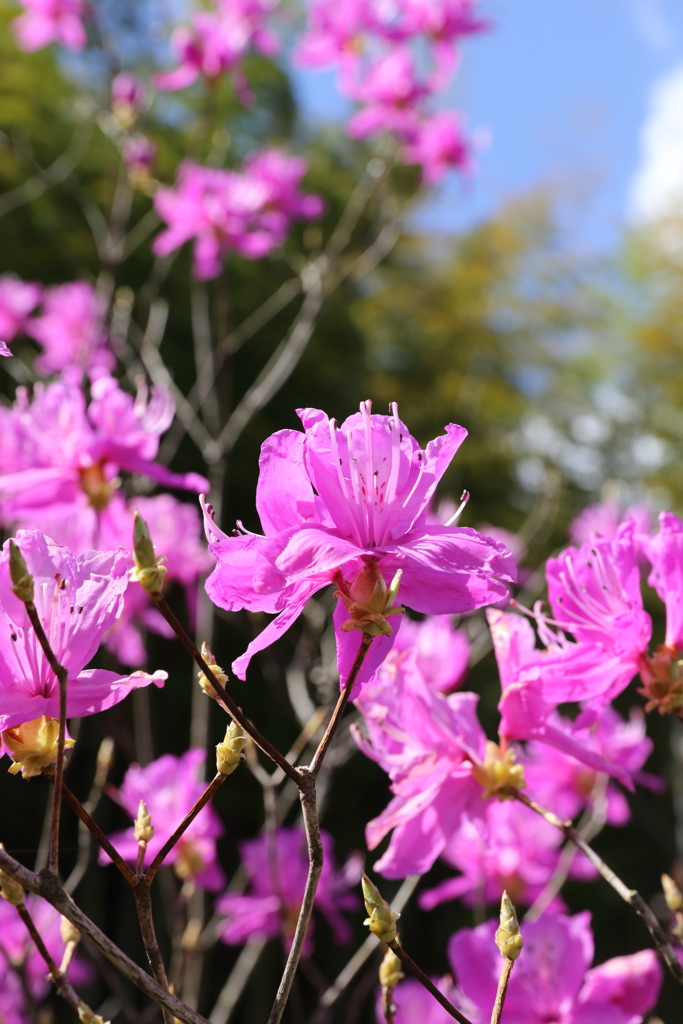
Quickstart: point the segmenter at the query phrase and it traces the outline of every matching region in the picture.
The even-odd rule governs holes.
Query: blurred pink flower
[[[443,111],[421,120],[412,134],[403,152],[403,159],[409,165],[415,164],[421,166],[423,179],[426,184],[434,184],[441,180],[450,169],[454,168],[466,172],[471,166],[469,144],[463,129],[461,117],[454,111]]]
[[[547,913],[537,920],[523,924],[524,952],[516,963],[508,986],[504,1012],[506,1024],[545,1024],[550,1021],[560,1024],[640,1024],[657,1001],[664,974],[654,951],[648,949],[632,955],[615,958],[589,970],[595,952],[589,912],[570,916]],[[498,921],[488,921],[476,928],[459,931],[449,940],[448,955],[460,990],[479,1012],[472,1019],[474,1024],[487,1023],[495,999],[501,961],[494,939]],[[411,1024],[398,1016],[395,1024]]]
[[[311,219],[320,216],[323,202],[317,196],[301,194],[298,189],[307,167],[306,161],[299,157],[289,157],[274,150],[266,150],[248,156],[242,172],[202,167],[185,160],[178,168],[175,188],[161,188],[155,195],[154,204],[160,217],[168,226],[155,240],[153,247],[156,255],[165,256],[191,239],[195,240],[193,255],[193,274],[200,279],[210,279],[220,274],[224,257],[232,250],[251,260],[263,257],[285,242],[293,218]]]
[[[83,280],[49,288],[44,291],[42,313],[28,322],[27,333],[41,344],[43,352],[36,362],[36,367],[43,373],[78,370],[85,371],[96,367],[102,370],[112,370],[115,361],[113,355],[106,347],[107,338],[104,324],[105,304],[92,286]]]
[[[683,521],[672,513],[664,511],[659,516],[659,532],[645,543],[645,552],[651,564],[651,571],[647,583],[655,589],[666,608],[666,623],[665,646],[683,651]]]
[[[143,135],[137,134],[129,137],[124,144],[122,152],[122,158],[128,172],[130,182],[134,187],[143,188],[150,182],[156,157],[157,149],[155,141]]]
[[[322,410],[299,410],[305,433],[286,429],[271,436],[262,446],[256,505],[266,536],[243,533],[231,537],[221,532],[207,513],[206,526],[210,549],[218,564],[206,584],[212,601],[225,609],[275,612],[279,615],[259,634],[232,668],[243,679],[251,657],[283,635],[315,592],[334,582],[348,602],[351,589],[368,574],[381,575],[388,586],[399,568],[403,572],[398,599],[420,613],[445,614],[472,610],[507,594],[501,579],[514,580],[515,566],[507,549],[469,529],[427,526],[427,508],[438,483],[465,436],[465,429],[452,424],[423,451],[398,417],[397,406],[392,403],[390,416],[371,415],[371,402],[363,402],[359,413],[348,418],[339,428]],[[341,629],[349,615],[342,599],[335,610],[339,672],[342,685],[359,648],[360,637]],[[378,636],[373,642],[357,682],[368,680],[387,654],[396,634]]]
[[[401,628],[396,637],[393,652],[398,655],[412,648],[416,648],[416,664],[418,670],[428,687],[442,693],[449,693],[461,686],[466,676],[469,665],[470,645],[465,629],[454,629],[452,617],[445,616],[429,616],[419,623],[404,616]]]
[[[205,760],[205,751],[191,748],[179,758],[167,753],[144,767],[134,763],[129,767],[118,793],[119,802],[134,821],[137,815],[140,800],[144,800],[150,813],[154,834],[147,846],[144,864],[147,868],[207,787],[200,772]],[[220,819],[210,804],[203,808],[165,859],[164,863],[173,865],[179,878],[191,880],[204,889],[219,890],[225,883],[225,877],[217,858],[216,841],[224,832]],[[135,866],[138,847],[132,827],[109,837],[124,859]],[[110,864],[108,857],[100,851],[100,864]]]
[[[292,940],[304,892],[309,864],[305,831],[300,825],[289,828],[279,827],[273,837],[263,831],[256,839],[239,844],[242,864],[249,877],[248,891],[243,895],[227,892],[217,901],[216,910],[227,918],[219,927],[219,935],[226,944],[241,944],[252,939],[270,939],[282,934],[288,946]],[[362,863],[358,857],[351,857],[340,873],[335,867],[333,853],[334,841],[327,832],[322,831],[324,862],[314,904],[329,920],[335,941],[343,943],[350,941],[352,931],[340,911],[359,909],[359,898],[348,890],[360,882]],[[310,950],[312,934],[310,928],[307,942]]]
[[[590,541],[594,532],[609,540],[614,540],[621,523],[631,518],[636,525],[636,534],[649,535],[652,530],[652,514],[648,506],[641,504],[630,506],[623,511],[619,503],[609,499],[601,503],[587,506],[569,525],[568,534],[573,544],[579,546]]]
[[[88,0],[19,0],[25,12],[11,23],[11,27],[15,34],[20,48],[25,51],[31,52],[42,48],[56,41],[68,49],[82,50],[87,45],[87,35],[81,19],[87,15],[89,8]]]
[[[154,683],[162,687],[166,672],[156,672],[153,676],[140,672],[125,676],[102,669],[84,669],[96,653],[104,634],[121,614],[127,581],[126,560],[122,551],[91,551],[75,557],[68,549],[57,545],[36,531],[19,531],[15,539],[35,580],[35,605],[57,658],[69,672],[67,717],[80,717],[101,711],[121,701],[131,690]],[[43,716],[59,718],[59,688],[57,679],[38,644],[23,603],[12,593],[9,572],[9,545],[7,541],[0,556],[0,732]]]
[[[361,70],[357,75],[346,75],[343,91],[351,98],[362,105],[362,109],[352,116],[347,126],[348,134],[353,138],[363,138],[386,132],[391,132],[405,139],[413,137],[417,129],[418,121],[417,106],[426,94],[426,87],[419,81],[411,51],[404,46],[396,46],[385,55]]]
[[[12,341],[18,334],[26,332],[29,315],[39,303],[43,290],[41,285],[22,281],[12,274],[0,275],[0,338],[4,343]],[[10,351],[5,347],[4,355],[11,355]]]
[[[122,121],[127,126],[132,124],[142,109],[145,99],[145,89],[141,80],[131,73],[124,71],[115,76],[112,82],[111,88],[112,110]]]

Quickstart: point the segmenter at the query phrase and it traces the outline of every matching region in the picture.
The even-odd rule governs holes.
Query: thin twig
[[[327,727],[309,767],[310,774],[316,778],[347,704],[358,675],[373,638],[363,634],[360,646],[344,687],[341,693]]]
[[[67,691],[68,671],[57,659],[52,649],[33,601],[25,602],[26,611],[47,660],[59,683],[59,725],[56,770],[53,797],[48,867],[53,874],[58,874],[60,816],[63,778],[66,723]]]
[[[504,957],[498,984],[496,996],[491,1018],[491,1024],[500,1024],[508,985],[514,962],[511,958]]]
[[[242,728],[253,739],[254,743],[284,771],[286,775],[300,787],[301,783],[301,773],[285,759],[281,753],[250,722],[227,692],[199,651],[194,642],[175,615],[162,594],[152,594],[155,605],[172,628],[178,638],[201,670],[211,682],[219,696],[218,702],[224,709]]]
[[[138,886],[134,889],[136,906],[142,939],[151,969],[157,984],[168,990],[168,980],[162,956],[157,942],[153,919],[151,895],[149,885],[144,879],[140,879]],[[174,1015],[167,1007],[161,1006],[165,1024],[174,1024]]]
[[[94,821],[90,815],[66,784],[62,781],[61,791],[64,799],[76,813],[80,820],[88,829],[97,842],[119,870],[131,887],[135,888],[138,883],[135,873],[121,856],[99,826]],[[56,788],[56,772],[51,767],[43,770],[43,772]]]
[[[167,855],[176,844],[186,830],[202,809],[212,797],[228,776],[217,773],[212,781],[155,857],[145,876],[146,883],[150,884],[153,880],[158,869]]]
[[[46,169],[38,168],[37,173],[19,186],[0,195],[0,217],[23,205],[28,204],[45,193],[49,189],[65,180],[72,172],[85,154],[92,136],[92,129],[88,126],[82,125],[77,127],[67,149]]]
[[[83,913],[64,891],[57,877],[48,871],[31,872],[0,848],[0,868],[21,885],[26,890],[45,899],[79,930],[86,939],[109,960],[138,988],[154,1001],[168,1009],[185,1024],[211,1024],[205,1018],[162,987],[123,952]]]
[[[86,802],[82,805],[82,809],[91,821],[98,806],[112,761],[114,750],[113,740],[107,736],[101,742],[97,757],[96,770],[90,793]],[[90,857],[91,845],[91,832],[86,821],[81,820],[79,826],[79,852],[77,861],[69,876],[64,883],[64,889],[70,896],[82,879],[87,869]],[[65,786],[63,785],[62,794],[65,799]]]
[[[632,907],[642,919],[650,932],[654,944],[673,976],[679,983],[683,985],[683,969],[656,916],[641,895],[634,889],[629,889],[625,884],[581,836],[570,821],[563,821],[553,813],[544,809],[520,791],[514,790],[509,794],[538,814],[561,831],[593,864],[605,879],[625,902]]]
[[[470,1020],[457,1010],[432,982],[429,978],[398,943],[395,939],[388,945],[402,962],[449,1014],[461,1024],[471,1024]]]
[[[385,1024],[394,1024],[394,1017],[396,1008],[393,999],[393,987],[387,986],[383,986],[381,995],[382,997],[382,1008],[385,1021]]]
[[[213,1024],[227,1024],[238,1001],[266,945],[265,940],[251,940],[243,948],[210,1014],[210,1018]]]
[[[26,927],[37,949],[47,966],[52,980],[59,994],[74,1011],[78,1012],[80,1000],[78,995],[66,978],[60,971],[48,950],[41,936],[34,923],[26,905],[22,903],[16,907],[18,913]]]

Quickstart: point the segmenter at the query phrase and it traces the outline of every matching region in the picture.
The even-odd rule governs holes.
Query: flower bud
[[[668,874],[662,874],[661,879],[663,891],[667,906],[671,912],[678,912],[683,910],[683,895],[673,879]]]
[[[379,969],[379,979],[380,983],[383,988],[393,988],[405,977],[401,970],[402,965],[400,960],[393,950],[388,948]]]
[[[214,656],[205,641],[203,642],[201,650],[202,656],[207,665],[212,668],[214,674],[217,680],[225,687],[228,682],[228,676],[217,663]],[[209,696],[215,699],[218,695],[211,679],[202,670],[198,674],[198,682],[203,691]]]
[[[388,590],[377,562],[371,561],[365,564],[353,582],[348,584],[339,576],[340,589],[335,592],[335,596],[341,600],[350,616],[340,627],[346,633],[358,628],[365,636],[376,637],[382,635],[391,635],[392,629],[386,620],[389,616],[402,614],[404,610],[401,606],[394,606],[403,570],[398,570]]]
[[[526,785],[523,765],[516,764],[516,755],[514,750],[509,748],[503,753],[499,745],[487,740],[484,763],[473,764],[473,776],[483,789],[482,798],[487,799],[495,795],[500,800],[513,798],[512,790],[522,789]]]
[[[94,1012],[86,1003],[79,999],[78,1008],[78,1014],[81,1024],[110,1024],[110,1022],[105,1022],[102,1017],[94,1013]]]
[[[4,871],[0,870],[0,895],[12,905],[16,907],[21,906],[24,902],[24,891],[22,886],[8,875]],[[0,849],[4,849],[1,843]]]
[[[33,577],[29,572],[24,558],[20,549],[13,539],[9,540],[9,570],[12,583],[11,591],[24,603],[33,602],[34,598],[34,584]]]
[[[16,774],[21,770],[23,778],[29,778],[41,773],[42,769],[56,763],[58,755],[58,746],[59,724],[57,720],[43,716],[2,732],[2,739],[10,754],[13,763],[8,770],[12,774]],[[71,739],[65,739],[65,748],[73,747],[75,741]]]
[[[216,746],[216,771],[225,776],[232,774],[242,760],[242,751],[247,742],[247,738],[239,724],[235,721],[231,721],[226,731],[224,740]]]
[[[60,919],[60,936],[65,944],[70,942],[76,944],[81,940],[81,932],[67,919],[63,915]]]
[[[133,550],[135,566],[130,575],[132,580],[140,583],[149,594],[157,594],[161,593],[164,577],[167,571],[166,567],[162,564],[164,558],[157,558],[146,522],[136,509],[134,520],[133,543]]]
[[[390,906],[381,896],[378,890],[364,872],[361,881],[365,908],[369,916],[363,923],[383,942],[390,943],[396,938],[396,922],[401,915],[391,911]]]
[[[524,945],[515,909],[506,891],[504,891],[501,900],[500,925],[495,934],[495,941],[503,957],[513,960],[518,958]]]
[[[151,815],[144,800],[140,800],[137,814],[134,825],[134,837],[138,844],[145,844],[151,841],[154,835],[154,829],[152,822]]]

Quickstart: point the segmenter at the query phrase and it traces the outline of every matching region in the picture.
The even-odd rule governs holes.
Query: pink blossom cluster
[[[279,39],[268,25],[268,19],[279,0],[212,0],[207,9],[197,9],[190,12],[190,26],[177,28],[173,33],[171,43],[179,66],[171,71],[155,75],[152,83],[159,89],[173,91],[186,88],[202,77],[212,86],[221,75],[230,74],[238,99],[245,105],[253,103],[254,99],[242,67],[245,56],[252,49],[272,58],[279,50]]]
[[[341,93],[361,106],[346,126],[352,138],[366,138],[389,132],[401,143],[403,161],[420,166],[426,183],[438,182],[451,166],[466,171],[470,162],[470,148],[460,115],[456,111],[432,110],[430,100],[447,86],[458,64],[460,40],[487,27],[486,22],[476,15],[477,0],[398,0],[389,4],[376,0],[312,0],[309,6],[307,28],[295,54],[299,64],[309,67],[335,67],[339,71],[338,86]]]
[[[186,242],[194,239],[193,272],[198,279],[211,279],[220,274],[224,257],[231,251],[250,259],[261,258],[285,243],[293,219],[311,220],[321,216],[324,204],[319,196],[300,192],[300,186],[307,169],[307,161],[301,157],[288,156],[275,148],[249,154],[241,171],[209,168],[186,161],[178,167],[175,187],[159,188],[154,199],[155,208],[167,227],[154,241],[153,250],[159,256],[167,256]]]
[[[55,42],[70,50],[81,50],[87,45],[87,34],[83,21],[88,16],[90,6],[88,0],[19,0],[24,12],[10,24],[21,49],[28,52],[39,50]]]
[[[594,945],[589,913],[585,912],[570,916],[547,912],[539,920],[523,924],[524,949],[512,972],[504,1005],[504,1024],[641,1024],[657,1001],[664,974],[653,950],[643,950],[629,956],[616,957],[592,968]],[[473,929],[463,929],[451,937],[448,947],[448,957],[453,976],[435,980],[439,987],[474,1024],[487,1024],[495,1000],[501,961],[494,939],[498,921],[488,921]],[[417,981],[406,979],[393,992],[396,1024],[445,1024],[452,1019]],[[377,1021],[383,1024],[384,1016],[378,1006]]]

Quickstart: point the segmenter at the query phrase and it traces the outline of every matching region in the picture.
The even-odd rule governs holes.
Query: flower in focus
[[[398,601],[416,611],[432,615],[467,612],[506,596],[505,580],[515,580],[515,563],[506,548],[471,529],[427,524],[427,510],[438,483],[465,436],[465,429],[452,424],[423,451],[400,420],[394,403],[389,416],[371,415],[371,403],[363,402],[360,411],[339,426],[319,409],[299,410],[305,433],[287,429],[270,436],[262,445],[256,503],[265,537],[244,532],[230,538],[216,527],[207,509],[206,525],[209,547],[218,564],[207,582],[207,591],[215,604],[226,609],[279,613],[232,666],[242,679],[252,656],[275,641],[295,620],[312,594],[330,584],[348,596],[361,573],[381,573],[387,592],[399,569],[402,573]],[[349,618],[343,601],[339,601],[334,612],[340,677],[343,686],[362,639],[339,628]],[[396,632],[374,640],[357,681],[370,678],[390,649]]]
[[[87,36],[82,20],[87,15],[89,7],[88,0],[19,0],[25,12],[10,24],[21,49],[29,53],[43,48],[56,41],[68,49],[81,50],[86,46]]]
[[[305,831],[300,825],[289,828],[279,827],[273,836],[264,832],[255,839],[239,844],[242,864],[249,876],[248,891],[243,895],[228,892],[217,901],[216,910],[227,918],[219,927],[220,938],[228,944],[241,944],[252,939],[270,939],[282,934],[287,944],[291,943],[304,893],[309,864]],[[351,857],[340,873],[334,864],[332,836],[322,830],[321,835],[324,852],[323,868],[315,898],[315,905],[329,921],[336,941],[348,942],[351,937],[351,929],[341,914],[342,910],[357,910],[359,903],[357,897],[348,891],[360,880],[361,864],[357,857]],[[310,947],[310,928],[307,943]]]
[[[4,343],[11,342],[19,333],[25,333],[29,319],[29,315],[39,303],[42,293],[42,286],[38,284],[25,282],[10,274],[0,275],[0,338]],[[1,354],[12,355],[8,349]]]
[[[511,974],[505,1002],[505,1024],[610,1024],[640,1024],[657,1001],[664,974],[653,949],[628,956],[617,957],[591,969],[594,947],[589,912],[570,916],[547,913],[537,920],[524,922],[524,950]],[[478,1011],[472,1018],[473,1024],[488,1022],[496,994],[501,962],[494,940],[497,921],[488,921],[478,927],[457,932],[449,941],[448,956],[460,991]],[[397,1015],[395,1024],[409,1024],[408,1020]]]
[[[139,671],[125,677],[105,669],[84,669],[94,656],[104,635],[121,613],[127,581],[126,560],[122,551],[90,551],[75,557],[67,548],[59,546],[36,531],[19,531],[15,538],[34,580],[36,609],[57,659],[68,670],[67,717],[80,717],[98,712],[119,703],[133,689],[153,683],[161,687],[166,677],[165,671],[151,675]],[[36,638],[24,605],[10,590],[9,563],[9,545],[7,541],[0,556],[0,732],[43,717],[59,718],[59,684]]]
[[[144,767],[134,763],[129,767],[118,793],[118,800],[133,820],[137,817],[140,801],[146,802],[155,835],[147,844],[144,864],[148,867],[163,846],[205,790],[206,784],[202,781],[201,770],[205,760],[205,751],[198,749],[191,749],[179,758],[167,753]],[[216,891],[224,885],[225,877],[217,858],[216,841],[223,833],[224,829],[214,809],[208,804],[202,809],[167,856],[164,862],[172,865],[179,878],[193,882],[202,888]],[[113,834],[109,838],[125,860],[135,866],[138,850],[135,830],[132,826],[125,831]],[[101,850],[99,863],[109,863],[108,857]]]
[[[78,370],[83,371],[97,367],[101,370],[112,370],[114,363],[113,355],[105,347],[107,339],[104,324],[105,303],[92,286],[83,280],[46,289],[43,296],[42,314],[28,322],[27,333],[42,345],[43,351],[35,364],[42,373]]]
[[[0,411],[0,516],[4,524],[18,524],[28,528],[40,525],[49,535],[77,552],[104,547],[100,540],[101,522],[117,489],[119,471],[144,475],[167,486],[200,491],[206,489],[207,481],[195,473],[180,475],[153,461],[158,450],[160,436],[169,426],[173,417],[173,403],[165,390],[153,386],[150,397],[142,386],[135,398],[123,391],[112,377],[100,377],[92,382],[89,406],[80,385],[70,379],[60,379],[48,385],[36,384],[32,402],[24,389],[19,389],[13,409]]]

